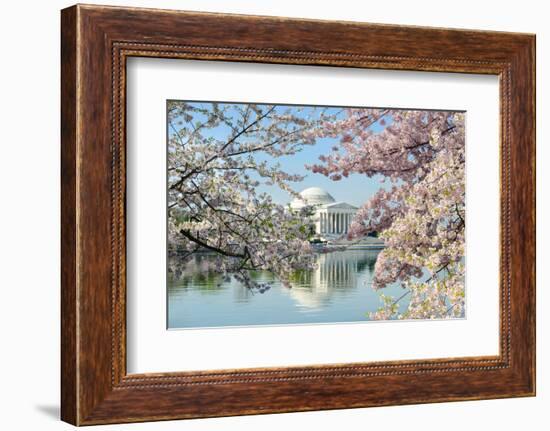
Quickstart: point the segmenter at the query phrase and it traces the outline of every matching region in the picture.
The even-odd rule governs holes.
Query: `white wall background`
[[[51,0],[46,2],[35,1],[3,2],[0,17],[2,60],[0,71],[0,299],[1,340],[0,427],[9,430],[29,429],[50,430],[71,429],[57,419],[59,407],[59,110],[59,10],[71,4],[67,1]],[[550,423],[549,318],[543,313],[550,305],[550,296],[544,291],[550,274],[544,264],[550,253],[550,231],[542,220],[550,218],[550,204],[546,185],[550,185],[550,170],[544,168],[550,161],[550,151],[543,143],[549,139],[550,127],[544,120],[550,117],[550,69],[549,65],[550,39],[549,14],[545,9],[545,2],[535,0],[486,2],[463,0],[459,2],[394,0],[390,2],[265,0],[248,1],[242,0],[151,0],[105,1],[100,3],[136,6],[388,23],[527,32],[537,33],[538,201],[538,307],[538,397],[531,398],[272,415],[98,427],[94,429],[172,430],[281,429],[362,429],[457,430],[485,428],[502,430],[543,429]]]

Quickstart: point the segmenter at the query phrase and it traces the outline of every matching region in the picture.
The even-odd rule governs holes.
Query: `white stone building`
[[[298,210],[307,205],[314,207],[315,211],[313,218],[315,225],[315,233],[322,239],[334,239],[348,233],[351,222],[358,208],[345,202],[336,202],[334,198],[326,191],[317,187],[313,187],[303,190],[300,194],[300,198],[294,198],[290,204],[290,208],[294,210]]]

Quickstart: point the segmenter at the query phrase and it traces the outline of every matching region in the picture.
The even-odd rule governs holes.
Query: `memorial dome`
[[[300,193],[301,198],[294,198],[290,204],[291,208],[295,209],[299,209],[307,205],[311,205],[318,206],[330,204],[335,202],[335,199],[326,191],[321,188],[317,187],[311,187],[304,190]]]

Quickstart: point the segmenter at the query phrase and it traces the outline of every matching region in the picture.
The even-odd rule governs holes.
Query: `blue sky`
[[[309,187],[319,187],[324,189],[332,195],[336,201],[343,201],[359,207],[373,195],[383,184],[379,182],[381,177],[375,178],[369,178],[364,175],[352,174],[347,178],[343,178],[339,181],[334,181],[321,174],[314,173],[304,168],[304,165],[317,163],[319,155],[328,154],[333,146],[338,144],[337,139],[320,139],[314,146],[304,146],[303,150],[295,155],[282,157],[278,159],[285,171],[291,173],[297,173],[305,176],[304,181],[297,183],[293,183],[294,189],[298,192]],[[263,185],[259,187],[259,191],[265,191],[271,194],[275,202],[282,204],[290,203],[291,198],[287,193],[275,187],[270,187]]]
[[[388,185],[380,182],[381,176],[369,178],[364,175],[352,174],[347,178],[343,178],[339,181],[333,181],[321,174],[313,173],[305,168],[306,164],[312,165],[319,162],[319,156],[328,154],[332,147],[339,144],[339,140],[334,138],[323,138],[317,140],[316,144],[303,146],[301,151],[294,155],[281,157],[276,159],[265,154],[257,154],[258,159],[267,160],[269,164],[279,162],[284,170],[289,173],[304,175],[304,181],[292,183],[294,189],[299,192],[308,187],[321,187],[331,194],[336,201],[343,201],[358,207],[368,200],[377,190]],[[258,192],[266,192],[270,194],[275,202],[283,205],[289,203],[292,198],[289,194],[275,186],[267,186],[263,184],[258,187]],[[210,129],[209,132],[213,138],[223,140],[229,135],[229,127],[221,126],[214,129]],[[279,105],[281,109],[291,109],[298,115],[307,115],[298,113],[298,106]],[[326,114],[338,114],[342,108],[327,108]],[[195,102],[204,108],[209,106],[209,102]],[[371,128],[376,131],[382,130],[382,126],[375,124]]]

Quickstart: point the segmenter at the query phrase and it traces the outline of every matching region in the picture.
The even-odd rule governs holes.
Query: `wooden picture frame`
[[[528,396],[535,395],[535,35],[310,20],[79,5],[62,10],[61,36],[62,208],[62,232],[61,419],[75,425],[82,425],[406,404]],[[501,216],[500,225],[500,352],[498,356],[256,369],[128,375],[126,371],[125,196],[125,135],[126,59],[132,56],[310,65],[323,65],[381,69],[492,74],[500,77]]]

